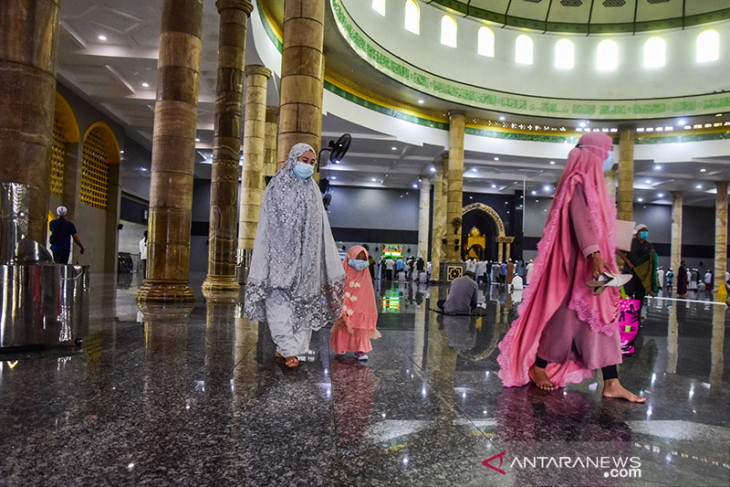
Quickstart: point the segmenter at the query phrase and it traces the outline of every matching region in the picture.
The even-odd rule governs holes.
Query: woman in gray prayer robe
[[[244,310],[249,319],[267,322],[273,340],[277,347],[277,358],[292,368],[298,365],[298,357],[307,353],[312,332],[334,321],[340,316],[344,293],[345,274],[323,205],[318,185],[311,178],[316,160],[314,149],[307,144],[299,143],[292,147],[286,163],[271,180],[263,195],[246,292]]]

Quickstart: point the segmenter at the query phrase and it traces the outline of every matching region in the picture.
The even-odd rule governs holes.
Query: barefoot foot
[[[544,368],[538,367],[533,364],[528,370],[528,375],[532,382],[539,388],[545,390],[554,390],[558,388],[548,377]]]
[[[620,383],[618,379],[610,379],[604,382],[603,397],[623,399],[630,402],[641,403],[645,403],[646,398],[632,393],[623,387]]]
[[[285,357],[285,365],[290,368],[295,368],[299,365],[299,361],[297,357],[295,356]]]

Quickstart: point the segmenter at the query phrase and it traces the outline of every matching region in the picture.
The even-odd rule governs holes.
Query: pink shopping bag
[[[617,319],[620,335],[622,356],[632,355],[635,351],[634,343],[638,334],[640,321],[640,309],[641,301],[623,296],[619,301],[619,314]]]

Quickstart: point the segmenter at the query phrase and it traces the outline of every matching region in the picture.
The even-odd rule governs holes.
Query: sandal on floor
[[[633,275],[629,274],[619,274],[603,273],[595,280],[587,281],[586,284],[593,289],[593,294],[597,296],[601,294],[605,289],[607,287],[620,287],[626,284],[632,279]]]

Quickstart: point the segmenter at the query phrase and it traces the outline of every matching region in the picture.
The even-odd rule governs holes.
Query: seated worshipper
[[[628,391],[619,383],[617,367],[622,361],[620,337],[617,325],[619,288],[613,285],[627,281],[618,275],[615,259],[616,207],[608,191],[603,174],[615,165],[611,154],[612,138],[599,132],[582,135],[577,146],[571,150],[556,189],[535,260],[529,286],[519,309],[519,315],[499,345],[499,374],[504,387],[519,387],[531,382],[542,390],[554,390],[568,383],[578,383],[594,375],[594,370],[601,369],[603,376],[603,397],[624,399],[633,402],[645,402],[646,399]],[[600,294],[595,294],[587,282],[602,276],[610,277]]]
[[[316,160],[314,149],[307,144],[299,143],[292,147],[285,165],[273,177],[264,191],[245,296],[244,312],[249,319],[267,323],[277,348],[276,358],[290,368],[298,367],[298,356],[307,355],[312,331],[332,323],[341,316],[344,293],[345,273],[322,201],[319,187],[311,178]]]
[[[475,280],[475,274],[471,271],[465,271],[463,276],[455,279],[451,282],[449,294],[446,300],[439,300],[437,306],[444,311],[445,314],[470,314],[477,306],[477,300],[478,286]]]

